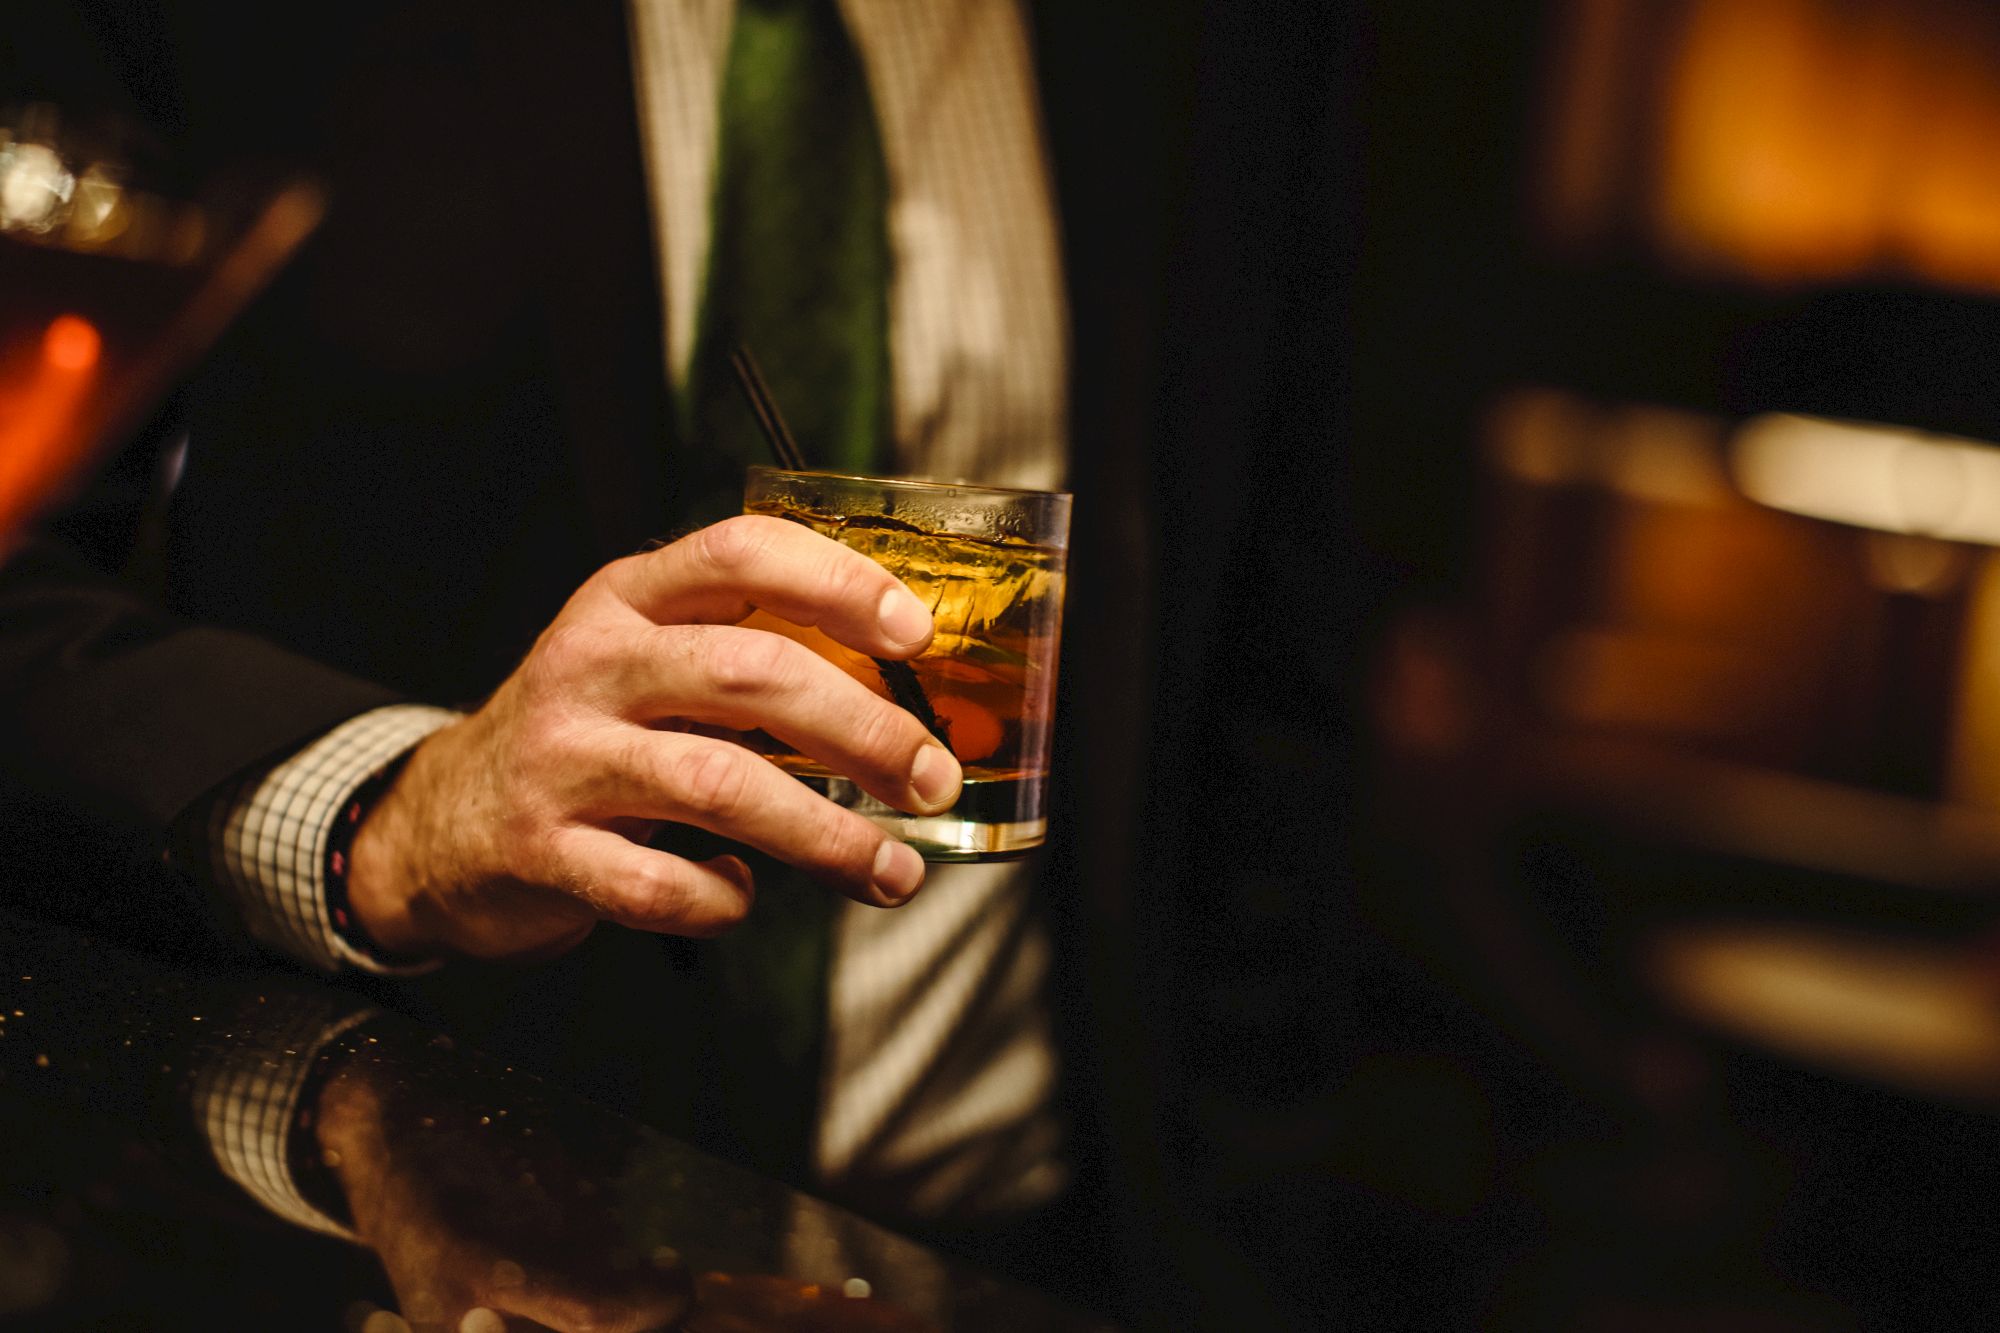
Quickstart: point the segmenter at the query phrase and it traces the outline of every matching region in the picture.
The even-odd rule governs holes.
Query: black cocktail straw
[[[802,452],[778,409],[753,355],[746,345],[738,344],[731,353],[731,363],[748,403],[773,454],[781,467],[791,470],[805,470],[806,466]]]
[[[792,470],[804,470],[806,466],[800,448],[789,430],[747,345],[738,344],[731,353],[731,362],[739,385],[779,466]],[[896,703],[914,715],[947,750],[952,749],[947,728],[936,713],[909,663],[880,657],[872,658]]]

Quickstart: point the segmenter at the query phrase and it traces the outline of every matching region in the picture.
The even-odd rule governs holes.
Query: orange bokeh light
[[[90,409],[97,384],[103,337],[91,322],[71,313],[53,318],[36,341],[31,325],[11,347],[0,343],[0,552],[38,510],[71,481],[85,458],[91,431]]]
[[[69,371],[86,371],[96,363],[101,353],[102,339],[97,329],[88,321],[74,314],[64,314],[51,321],[43,339],[43,358],[52,368]]]

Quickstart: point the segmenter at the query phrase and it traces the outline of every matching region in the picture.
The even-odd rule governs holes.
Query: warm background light
[[[88,321],[78,316],[65,314],[52,321],[43,339],[43,357],[50,367],[59,371],[80,372],[95,364],[101,351],[102,340],[96,328]]]
[[[1569,0],[1561,12],[1551,71],[1548,144],[1536,198],[1543,231],[1565,248],[1638,241],[1690,270],[1741,274],[1766,282],[1826,281],[1865,273],[1914,278],[1950,286],[2000,291],[2000,173],[1992,168],[2000,133],[2000,11],[1968,0]]]
[[[2000,546],[2000,451],[1990,445],[1899,428],[1772,413],[1746,422],[1734,439],[1733,466],[1737,482],[1748,497],[1775,508],[1878,531]]]
[[[8,348],[0,344],[0,536],[10,533],[79,464],[90,438],[75,428],[87,394],[96,380],[94,372],[103,345],[98,331],[90,322],[71,313],[54,318],[38,337]]]
[[[1661,933],[1648,959],[1656,981],[1692,1014],[1719,1027],[1837,1068],[1929,1091],[1942,1087],[1968,1096],[1989,1097],[2000,1084],[2000,1026],[1991,973],[1972,959],[1919,943],[1800,923],[1690,923]]]

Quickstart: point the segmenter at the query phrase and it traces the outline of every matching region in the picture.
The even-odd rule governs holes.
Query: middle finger
[[[897,809],[930,814],[946,808],[958,797],[962,776],[960,765],[908,711],[884,700],[831,662],[790,639],[758,629],[730,626],[673,626],[639,634],[627,667],[627,699],[637,722],[679,718],[746,731],[760,729],[838,773],[850,777],[872,795]]]
[[[919,855],[868,820],[827,800],[744,747],[716,738],[631,727],[598,772],[598,813],[690,825],[741,842],[815,875],[860,902],[875,906],[896,906],[915,892],[925,873]]]

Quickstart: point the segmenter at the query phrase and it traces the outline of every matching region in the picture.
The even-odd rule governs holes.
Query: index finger
[[[616,561],[603,570],[610,589],[639,613],[659,624],[734,624],[758,607],[793,624],[818,628],[848,646],[872,656],[910,657],[926,648],[933,632],[930,612],[904,584],[876,562],[800,524],[769,516],[741,515],[713,524],[665,547]]]

